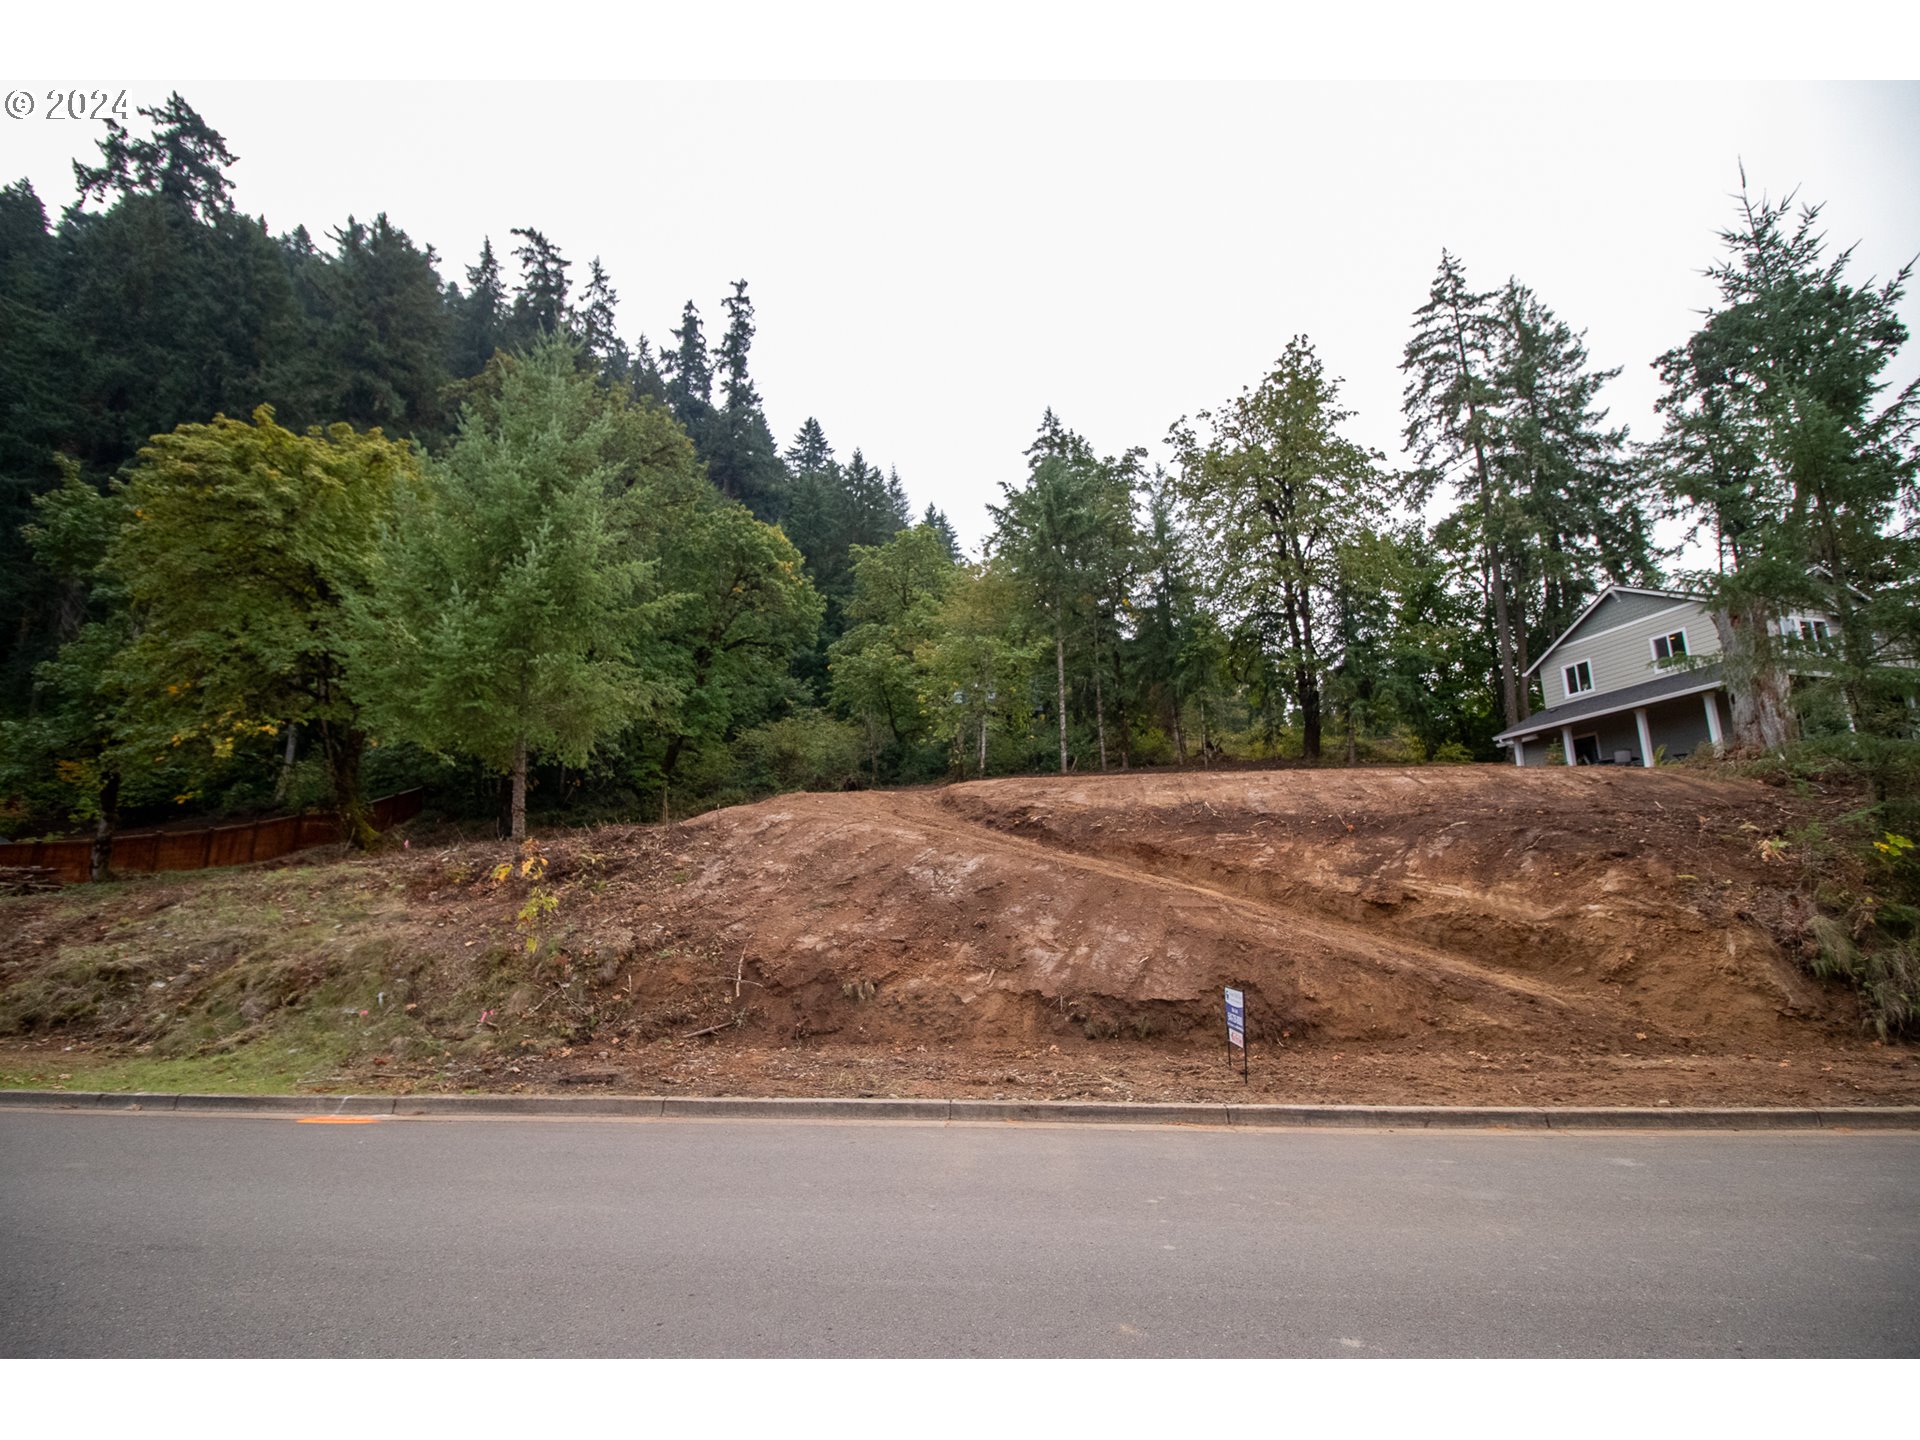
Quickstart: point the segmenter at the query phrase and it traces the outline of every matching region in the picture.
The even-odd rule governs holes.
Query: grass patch
[[[214,1056],[177,1058],[154,1056],[117,1056],[75,1053],[50,1055],[26,1065],[17,1059],[0,1060],[0,1089],[129,1092],[134,1091],[235,1094],[291,1093],[328,1087],[340,1064],[340,1056],[318,1056],[305,1048],[268,1042]]]

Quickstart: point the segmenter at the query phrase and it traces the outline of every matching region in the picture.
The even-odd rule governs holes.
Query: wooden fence
[[[269,860],[307,848],[339,842],[344,833],[338,821],[330,815],[302,815],[190,831],[128,832],[114,836],[110,864],[116,873],[146,873],[202,869]],[[86,882],[90,877],[91,839],[0,843],[0,869],[33,868],[53,870],[66,883]],[[421,813],[424,791],[418,789],[377,799],[372,806],[373,828],[383,831]]]

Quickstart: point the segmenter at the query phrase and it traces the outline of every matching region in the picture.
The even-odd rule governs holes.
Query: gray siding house
[[[1526,679],[1539,675],[1545,709],[1494,737],[1499,745],[1510,747],[1515,765],[1544,765],[1555,748],[1567,764],[1626,764],[1653,766],[1659,756],[1677,760],[1702,746],[1722,743],[1728,716],[1719,665],[1711,662],[1720,652],[1719,634],[1703,601],[1680,592],[1612,586],[1602,592],[1528,670]],[[1809,639],[1826,637],[1826,621],[1808,619],[1803,625]],[[1782,623],[1801,627],[1798,616]]]

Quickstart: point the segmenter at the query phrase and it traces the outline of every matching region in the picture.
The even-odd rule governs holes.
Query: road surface
[[[1775,1356],[1920,1354],[1920,1134],[1344,1132],[694,1120],[394,1119],[358,1124],[299,1123],[294,1117],[0,1111],[0,1356]]]

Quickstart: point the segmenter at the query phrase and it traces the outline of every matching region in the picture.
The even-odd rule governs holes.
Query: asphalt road
[[[376,1124],[302,1124],[289,1117],[0,1112],[0,1356],[1660,1356],[1920,1355],[1920,1135],[1348,1132],[729,1121],[386,1120]]]

